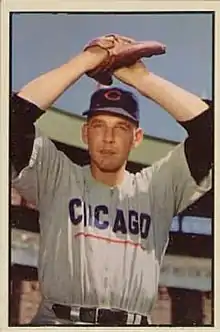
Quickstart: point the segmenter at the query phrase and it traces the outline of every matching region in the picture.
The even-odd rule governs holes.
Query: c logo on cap
[[[120,92],[116,90],[109,90],[111,91],[107,91],[104,95],[106,99],[114,101],[120,100],[121,96],[121,92]]]

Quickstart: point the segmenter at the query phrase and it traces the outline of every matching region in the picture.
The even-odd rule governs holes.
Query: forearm
[[[188,137],[185,142],[185,153],[187,162],[192,176],[198,184],[207,175],[214,162],[213,151],[213,139],[214,135],[213,130],[214,125],[213,114],[213,105],[210,105],[197,96],[169,82],[162,78],[150,73],[145,72],[143,73],[143,66],[141,69],[142,75],[139,74],[139,79],[132,77],[131,84],[143,95],[154,101],[162,107],[174,117],[179,124],[185,128],[188,134]]]
[[[147,97],[152,100],[158,104],[174,117],[178,121],[187,121],[191,119],[200,114],[208,108],[206,103],[202,101],[199,97],[187,91],[164,79],[152,73],[148,73],[150,74],[145,74],[141,77],[135,82],[135,88],[143,95]]]
[[[26,85],[19,91],[18,96],[29,101],[38,106],[41,110],[45,110],[49,107],[71,86],[86,72],[91,69],[91,67],[95,66],[96,62],[99,63],[101,58],[106,56],[105,51],[96,49],[96,52],[83,52],[72,59],[58,68],[52,70],[38,77]]]

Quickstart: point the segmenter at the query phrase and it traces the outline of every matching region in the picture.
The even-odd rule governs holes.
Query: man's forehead
[[[98,120],[109,123],[107,122],[111,121],[117,123],[124,123],[130,125],[134,124],[127,118],[122,115],[115,114],[108,112],[103,112],[98,113],[97,111],[97,113],[91,116],[86,120],[88,121],[92,121],[92,122],[96,120],[98,121]]]

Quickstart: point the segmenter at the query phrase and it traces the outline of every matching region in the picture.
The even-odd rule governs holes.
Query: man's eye
[[[92,126],[92,128],[101,128],[102,126],[102,124],[100,123],[93,123]]]
[[[119,125],[118,127],[117,125],[117,128],[123,131],[127,131],[129,129],[127,127],[123,125]]]

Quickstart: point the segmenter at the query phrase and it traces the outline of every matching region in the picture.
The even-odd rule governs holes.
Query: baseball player
[[[137,42],[121,36],[113,35],[101,37],[92,42],[80,53],[62,66],[42,75],[29,83],[11,97],[11,161],[13,166],[12,185],[26,199],[34,203],[39,211],[40,235],[39,266],[39,278],[43,299],[31,325],[73,325],[80,324],[113,326],[126,325],[149,325],[151,312],[157,294],[161,263],[167,246],[172,218],[211,189],[211,173],[213,162],[213,107],[193,94],[150,72],[140,59],[165,53],[165,46],[152,42]],[[90,164],[82,167],[75,164],[50,141],[35,125],[35,121],[71,86],[85,74],[110,87],[97,90],[91,97],[89,109],[84,112],[86,118],[82,128],[82,140],[87,144],[90,157]],[[134,88],[142,95],[154,101],[167,111],[188,133],[187,139],[176,147],[167,156],[134,175],[125,170],[130,151],[142,142],[143,132],[139,125],[139,110],[137,98],[130,92],[124,89],[111,87],[113,75],[125,84]]]

